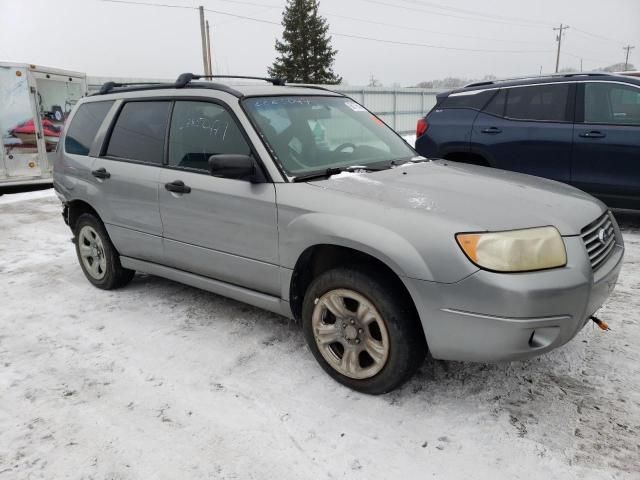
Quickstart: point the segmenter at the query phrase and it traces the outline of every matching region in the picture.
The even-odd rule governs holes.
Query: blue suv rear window
[[[496,92],[495,90],[471,90],[469,91],[459,92],[453,93],[446,97],[438,107],[439,108],[467,108],[477,110],[481,110]]]

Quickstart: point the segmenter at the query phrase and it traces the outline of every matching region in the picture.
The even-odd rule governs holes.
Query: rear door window
[[[585,89],[584,102],[584,123],[614,124],[627,125],[640,125],[640,88],[614,83],[596,83],[586,82],[584,87]]]
[[[169,114],[170,102],[166,101],[138,101],[126,103],[123,107],[112,131],[106,154],[108,156],[155,164],[162,164],[164,155],[164,145]]]
[[[81,155],[88,155],[96,134],[110,109],[114,101],[102,101],[82,104],[74,115],[65,139],[65,149],[66,153]]]
[[[168,166],[195,170],[208,171],[208,160],[210,156],[218,154],[250,154],[250,148],[232,115],[223,107],[215,103],[194,101],[177,101],[174,107],[171,121]]]
[[[547,84],[522,87],[514,87],[507,89],[506,109],[505,116],[512,119],[546,121],[567,121],[567,104],[569,96],[569,84]]]

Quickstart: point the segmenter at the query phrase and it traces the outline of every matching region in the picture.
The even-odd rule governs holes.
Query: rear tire
[[[76,222],[74,230],[76,250],[78,260],[85,276],[95,287],[106,290],[115,289],[124,286],[130,282],[134,276],[135,271],[121,267],[119,256],[109,237],[103,224],[98,218],[91,214],[86,213],[79,216]]]
[[[303,329],[307,343],[316,359],[327,373],[337,381],[359,392],[370,394],[382,394],[397,388],[411,377],[424,360],[426,352],[426,344],[420,323],[414,308],[397,286],[378,271],[368,268],[341,267],[327,271],[313,280],[304,297],[302,313]]]

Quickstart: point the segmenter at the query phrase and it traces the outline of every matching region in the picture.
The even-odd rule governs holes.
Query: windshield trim
[[[265,149],[269,154],[272,161],[282,176],[286,183],[295,183],[297,178],[309,175],[313,173],[321,173],[327,169],[319,169],[313,172],[308,172],[298,175],[291,175],[286,171],[276,153],[255,121],[252,115],[245,104],[246,100],[254,98],[279,97],[308,96],[299,94],[285,93],[278,93],[276,94],[258,94],[246,95],[239,99],[239,105],[257,135],[260,139]],[[344,98],[353,101],[359,105],[372,115],[373,115],[404,143],[408,146],[415,156],[419,156],[419,154],[412,145],[408,142],[394,129],[380,117],[356,100],[349,96],[333,90],[315,89],[307,95],[309,96],[335,98]]]

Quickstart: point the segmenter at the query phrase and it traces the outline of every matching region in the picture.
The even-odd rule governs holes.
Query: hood
[[[408,164],[395,168],[371,173],[343,173],[326,180],[309,183],[315,186],[379,202],[389,207],[419,210],[459,223],[465,231],[497,231],[553,225],[565,236],[580,234],[581,229],[596,219],[606,211],[604,204],[588,194],[570,186],[554,181],[532,176],[490,168],[439,160],[425,163]]]

